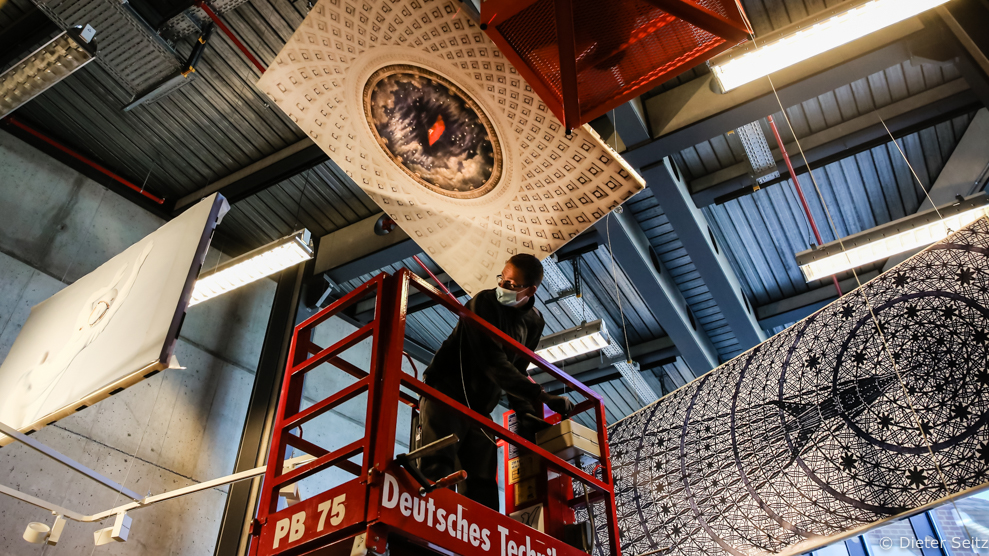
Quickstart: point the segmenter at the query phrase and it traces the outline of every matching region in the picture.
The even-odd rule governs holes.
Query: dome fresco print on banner
[[[989,219],[984,218],[902,263],[770,339],[609,428],[622,554],[634,556],[670,546],[662,553],[673,556],[799,554],[829,544],[837,538],[922,509],[986,485],[989,480],[989,236]],[[598,526],[599,545],[608,532]]]
[[[319,0],[257,83],[259,88],[324,151],[384,211],[469,295],[492,287],[507,258],[525,252],[544,259],[644,188],[644,180],[587,125],[570,134],[476,23],[454,1],[368,0],[357,5],[341,0]]]
[[[501,155],[499,146],[488,119],[476,104],[454,85],[437,74],[412,66],[399,65],[383,68],[374,73],[365,86],[365,107],[370,123],[384,150],[417,181],[437,192],[454,197],[467,198],[477,197],[490,191],[500,176]]]

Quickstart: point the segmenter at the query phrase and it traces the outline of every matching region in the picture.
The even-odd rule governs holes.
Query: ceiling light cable
[[[896,361],[892,354],[876,315],[870,297],[866,294],[856,270],[852,267],[851,271],[870,314],[871,319],[882,342],[883,349],[892,364],[903,394],[930,456],[935,469],[944,488],[948,491],[948,484],[945,476],[934,454],[929,437],[917,412],[907,389]],[[838,235],[835,224],[802,146],[795,132],[770,75],[766,76],[789,129],[793,135],[794,139],[816,192],[824,210],[830,227],[839,244],[842,251],[846,251],[842,238]],[[963,528],[970,541],[974,543],[974,538],[966,523],[962,521]],[[961,515],[954,497],[950,501],[957,515]],[[750,33],[754,46],[758,47],[753,29]],[[744,10],[736,3],[740,13],[745,18]],[[901,155],[906,158],[901,149]]]
[[[852,268],[851,270],[858,286],[858,290],[862,297],[882,345],[882,350],[890,362],[907,405],[913,418],[942,485],[946,491],[950,490],[946,477],[936,457],[929,437],[904,380],[903,375],[887,341],[885,333],[876,315],[873,304],[864,288],[856,270]],[[827,216],[829,224],[837,240],[842,251],[847,251],[841,238],[837,232],[833,218],[824,200],[823,194],[810,166],[806,156],[798,139],[776,89],[771,77],[767,76],[775,97],[781,109],[788,126],[794,138],[817,193]],[[974,538],[963,520],[963,526],[970,541],[974,542]],[[961,515],[954,497],[950,501],[957,514]]]
[[[612,214],[610,211],[607,216],[606,227],[609,253],[611,261],[611,266],[621,320],[622,329],[626,348],[627,364],[632,365],[633,363],[627,332],[626,320],[621,299],[621,293],[618,282],[615,258],[613,254],[610,231],[610,222]],[[641,405],[638,389],[633,387],[633,392],[635,392],[637,403]],[[640,374],[638,379],[642,380]],[[621,210],[620,207],[615,210]]]
[[[303,187],[298,201],[296,213],[295,218],[297,227],[300,223],[299,216],[301,210],[301,206],[305,196],[306,190],[308,186],[311,175],[312,169],[311,167],[307,172]]]
[[[939,218],[943,223],[944,219],[939,210],[938,207],[930,196],[928,189],[924,185],[896,139],[891,132],[880,114],[878,108],[874,111],[893,142],[901,156],[907,165],[918,184],[928,200],[932,205]],[[933,182],[929,188],[933,188]]]

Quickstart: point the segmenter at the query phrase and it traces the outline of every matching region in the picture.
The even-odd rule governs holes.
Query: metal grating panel
[[[180,63],[171,48],[136,16],[127,4],[112,0],[36,0],[37,6],[62,28],[66,29],[76,25],[90,25],[96,29],[98,43],[100,47],[98,62],[124,86],[132,96],[152,88],[162,81],[176,74],[180,68]]]
[[[544,87],[540,94],[554,97],[543,99],[560,119],[574,128],[608,111],[632,94],[639,94],[652,84],[664,81],[702,62],[729,46],[725,39],[688,23],[645,2],[632,0],[610,3],[604,12],[593,0],[577,0],[570,3],[573,19],[573,40],[576,52],[576,97],[579,108],[577,122],[563,118],[564,93],[560,65],[554,0],[538,0],[490,27],[488,32],[497,41],[503,41],[511,51],[505,54],[527,66]],[[701,0],[696,3],[741,27],[742,21],[734,2],[727,0]],[[500,3],[490,0],[483,7],[484,16],[513,10],[515,3]]]

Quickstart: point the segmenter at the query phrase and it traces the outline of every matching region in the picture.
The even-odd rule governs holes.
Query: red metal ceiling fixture
[[[735,0],[614,0],[604,3],[593,0],[487,0],[481,4],[482,27],[524,78],[568,129],[573,129],[598,117],[638,95],[747,39],[749,35],[741,10]]]

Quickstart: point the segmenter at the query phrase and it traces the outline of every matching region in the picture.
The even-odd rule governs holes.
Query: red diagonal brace
[[[731,42],[737,43],[749,38],[748,32],[745,27],[703,7],[686,0],[645,0],[650,4],[678,18]]]
[[[564,112],[564,126],[568,133],[579,124],[580,120],[579,94],[576,61],[576,53],[573,16],[573,6],[571,0],[554,0],[555,10],[557,38],[559,53],[559,62],[561,81],[561,90]]]

